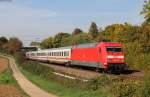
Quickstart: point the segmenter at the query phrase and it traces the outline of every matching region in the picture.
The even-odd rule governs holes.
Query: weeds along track
[[[98,72],[95,71],[82,69],[78,68],[66,67],[62,65],[51,64],[45,63],[40,62],[41,64],[51,68],[56,72],[68,75],[75,77],[81,78],[84,79],[89,79],[102,76],[104,73]],[[131,70],[130,71],[126,71],[126,72],[119,74],[107,74],[108,76],[113,77],[117,77],[123,79],[128,79],[139,80],[143,80],[144,78],[144,73],[139,71]]]

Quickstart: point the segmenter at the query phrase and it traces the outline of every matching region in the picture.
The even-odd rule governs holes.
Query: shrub
[[[142,90],[141,97],[150,97],[150,71],[149,71],[146,76],[144,81]]]
[[[25,62],[26,58],[25,54],[22,52],[18,52],[14,54],[14,56],[16,60],[16,62],[19,64],[23,64],[21,63]]]
[[[47,67],[48,66],[41,65],[40,63],[33,61],[26,61],[23,65],[22,63],[23,68],[29,72],[30,72],[36,75],[39,75],[44,78],[48,79],[48,78],[53,70],[52,69]]]
[[[121,82],[114,84],[114,85],[112,89],[112,91],[115,97],[140,97],[139,94],[140,87],[140,83],[135,81],[126,81],[124,82],[125,81]]]
[[[90,80],[89,79],[88,85],[89,83],[89,89],[91,90],[95,90],[93,91],[97,90],[102,87],[108,85],[112,84],[113,80],[116,80],[108,76],[104,75],[102,75],[102,76],[94,78]]]

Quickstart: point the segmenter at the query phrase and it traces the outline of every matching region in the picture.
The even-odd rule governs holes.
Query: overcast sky
[[[142,7],[144,0],[12,0],[12,2],[9,2],[9,0],[6,0],[7,2],[1,1],[0,2],[0,36],[13,37],[17,37],[23,41],[25,45],[27,45],[32,41],[39,41],[49,36],[53,36],[54,35],[58,32],[67,32],[71,33],[72,32],[74,28],[78,27],[85,31],[88,31],[91,21],[95,21],[99,27],[104,27],[107,25],[115,23],[122,23],[127,22],[138,25],[142,23],[143,21],[143,16],[140,15],[140,11],[142,10]]]

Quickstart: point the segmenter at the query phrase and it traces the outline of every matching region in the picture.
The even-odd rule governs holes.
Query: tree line
[[[0,37],[0,52],[11,54],[15,54],[16,52],[20,51],[22,46],[22,42],[17,38],[16,37],[12,37],[8,39],[5,37]]]
[[[51,37],[51,36],[45,39],[40,43],[33,41],[35,42],[31,42],[31,45],[38,45],[42,48],[45,49],[52,48],[56,48],[61,47],[70,46],[78,44],[93,42],[95,42],[96,39],[100,32],[100,30],[98,30],[98,28],[95,22],[92,22],[91,26],[89,30],[89,32],[82,32],[84,31],[79,28],[75,28],[71,34],[69,33],[61,32],[57,33],[54,37]]]

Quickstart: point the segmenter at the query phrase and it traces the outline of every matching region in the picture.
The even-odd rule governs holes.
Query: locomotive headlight
[[[124,58],[124,56],[107,56],[108,59],[115,58]]]
[[[118,56],[118,58],[124,58],[124,56]]]
[[[114,58],[114,56],[107,56],[107,58]]]

